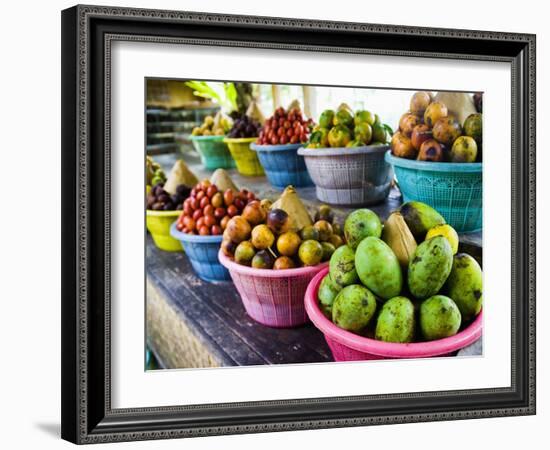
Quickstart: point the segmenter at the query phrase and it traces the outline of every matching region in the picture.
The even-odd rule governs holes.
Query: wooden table
[[[321,362],[332,361],[331,354],[322,334],[311,324],[292,329],[274,329],[261,325],[250,318],[246,313],[236,289],[231,282],[212,284],[201,280],[194,273],[184,253],[171,253],[158,250],[147,235],[146,248],[147,297],[147,342],[163,368],[173,368],[233,366]],[[234,169],[229,172],[237,186],[249,188],[260,197],[275,199],[281,193],[273,189],[265,177],[243,177]],[[402,199],[398,189],[392,189],[386,202],[369,207],[384,219],[401,204]],[[190,152],[182,156],[199,179],[209,177],[211,173],[204,170],[196,153]],[[311,213],[320,205],[313,188],[298,188],[299,194]],[[460,235],[462,248],[466,251],[481,246],[481,233],[469,233]],[[182,154],[170,154],[154,157],[167,171]],[[340,223],[353,208],[334,207],[335,216]]]

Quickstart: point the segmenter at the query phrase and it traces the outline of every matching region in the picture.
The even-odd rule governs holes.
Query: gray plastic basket
[[[318,199],[323,202],[340,205],[370,205],[381,202],[388,196],[393,178],[393,168],[384,159],[385,152],[389,149],[389,145],[379,145],[348,148],[333,148],[311,149],[300,148],[297,153],[303,156],[310,176],[316,186],[316,194]]]

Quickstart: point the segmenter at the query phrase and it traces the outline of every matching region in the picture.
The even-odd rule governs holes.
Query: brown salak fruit
[[[424,116],[424,123],[430,127],[433,127],[436,122],[440,119],[448,115],[448,111],[447,107],[444,103],[440,102],[431,102],[425,111]]]
[[[434,125],[433,128],[433,137],[439,142],[448,146],[452,146],[455,140],[462,135],[462,128],[457,120],[453,117],[450,116],[439,119]]]
[[[421,161],[442,162],[444,159],[444,154],[443,149],[440,143],[433,139],[431,139],[426,141],[421,145],[417,160]]]
[[[390,247],[396,256],[403,270],[407,268],[411,257],[415,252],[417,245],[416,241],[413,235],[400,212],[393,212],[386,221],[383,228],[382,238]]]
[[[401,132],[396,132],[393,136],[391,142],[391,148],[392,154],[398,157],[411,159],[415,159],[417,155],[417,151],[413,146],[411,140]]]
[[[414,94],[411,98],[410,105],[410,109],[411,113],[422,116],[432,100],[430,94],[424,91],[419,91]]]
[[[410,113],[406,113],[401,116],[399,123],[399,129],[405,136],[410,137],[414,128],[421,123],[420,117]]]
[[[433,134],[431,129],[425,124],[421,124],[414,127],[411,136],[411,141],[413,146],[417,151],[420,150],[422,143],[428,140],[433,138]]]

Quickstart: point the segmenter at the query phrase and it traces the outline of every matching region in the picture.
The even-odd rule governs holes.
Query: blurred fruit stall
[[[413,96],[400,92],[377,98],[373,90],[322,91],[312,87],[259,85],[188,81],[160,89],[155,103],[148,95],[147,130],[155,123],[162,124],[150,111],[192,92],[187,104],[210,103],[211,109],[180,111],[182,117],[191,111],[195,114],[182,129],[188,136],[176,150],[157,152],[147,159],[147,234],[146,238],[147,344],[160,368],[180,368],[323,362],[372,358],[370,345],[387,347],[389,357],[481,354],[481,292],[474,303],[461,292],[448,299],[449,289],[465,278],[451,267],[459,254],[477,275],[482,259],[480,221],[463,219],[481,210],[470,185],[477,182],[481,153],[480,122],[469,116],[479,114],[474,96],[471,103],[456,105],[457,97]],[[419,172],[447,178],[447,193],[453,189],[460,201],[458,186],[470,193],[455,224],[439,214],[445,211],[424,205],[437,198],[415,198],[419,193],[401,192],[409,175],[399,171],[402,165],[413,171],[419,185]],[[358,275],[334,271],[350,258],[356,261],[364,255],[387,253],[393,286],[387,293],[368,275],[369,258],[359,264]],[[446,269],[427,288],[421,273],[429,270],[413,256],[441,252],[437,265]],[[365,295],[366,309],[359,324],[336,299],[341,291],[346,293],[346,302]],[[409,334],[396,337],[390,318],[394,312],[419,318]],[[455,315],[438,319],[449,321],[449,330],[441,331],[440,322],[426,322],[424,310],[449,309]],[[422,119],[430,105],[445,102],[456,109],[450,112],[437,105],[428,112],[429,120]],[[467,172],[469,181],[454,185],[448,179]],[[399,354],[403,345],[411,346],[409,353]],[[358,346],[352,348],[342,344],[356,341]],[[333,303],[343,310],[335,314]],[[173,94],[180,88],[187,94]],[[328,101],[335,109],[324,108]]]

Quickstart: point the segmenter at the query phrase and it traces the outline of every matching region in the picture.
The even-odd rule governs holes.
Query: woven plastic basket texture
[[[250,149],[250,145],[258,138],[225,138],[224,141],[228,146],[231,154],[235,161],[238,172],[243,175],[248,176],[260,176],[265,174],[262,166],[259,161],[256,153]]]
[[[483,180],[482,175],[482,163],[448,163],[426,162],[411,160],[395,157],[389,151],[386,155],[386,160],[393,165],[398,184],[405,202],[414,200],[426,203],[436,209],[446,220],[449,224],[459,232],[470,232],[482,229],[483,216],[482,211]]]
[[[235,162],[229,151],[227,145],[223,142],[224,136],[191,136],[190,138],[194,146],[201,158],[202,163],[206,169],[213,170],[220,168],[226,169],[235,167]]]
[[[151,235],[156,246],[161,250],[174,252],[183,250],[179,242],[170,235],[170,228],[172,224],[177,218],[180,215],[181,211],[162,211],[146,210],[146,226]]]
[[[419,342],[403,344],[379,341],[358,335],[340,328],[324,316],[318,305],[318,288],[323,278],[328,272],[328,268],[321,271],[311,280],[305,295],[305,305],[308,316],[313,323],[324,335],[333,355],[334,361],[352,361],[399,358],[421,358],[450,355],[479,339],[482,333],[482,312],[465,328],[455,335],[447,338],[426,342]]]
[[[304,306],[304,296],[308,285],[312,278],[321,270],[326,267],[328,263],[324,263],[316,266],[292,269],[278,270],[257,269],[237,264],[223,254],[220,249],[219,259],[222,264],[229,269],[232,279],[240,295],[245,308],[250,317],[262,324],[277,328],[287,328],[301,325],[309,321]]]
[[[298,155],[297,150],[303,145],[299,144],[279,145],[261,145],[251,144],[250,148],[256,152],[269,181],[274,187],[282,189],[289,185],[297,187],[302,187],[313,186],[313,182],[308,173],[303,156]]]
[[[347,148],[299,149],[298,154],[304,156],[308,171],[316,187],[316,194],[318,199],[323,202],[340,205],[371,205],[383,201],[389,193],[393,176],[392,168],[384,159],[384,154],[389,146],[364,146],[366,147]]]
[[[180,241],[187,255],[196,274],[202,279],[209,282],[224,281],[230,280],[229,273],[225,267],[221,265],[218,259],[218,253],[222,240],[222,236],[206,236],[192,235],[180,232],[176,228],[176,222],[171,227],[170,231],[172,236]]]

